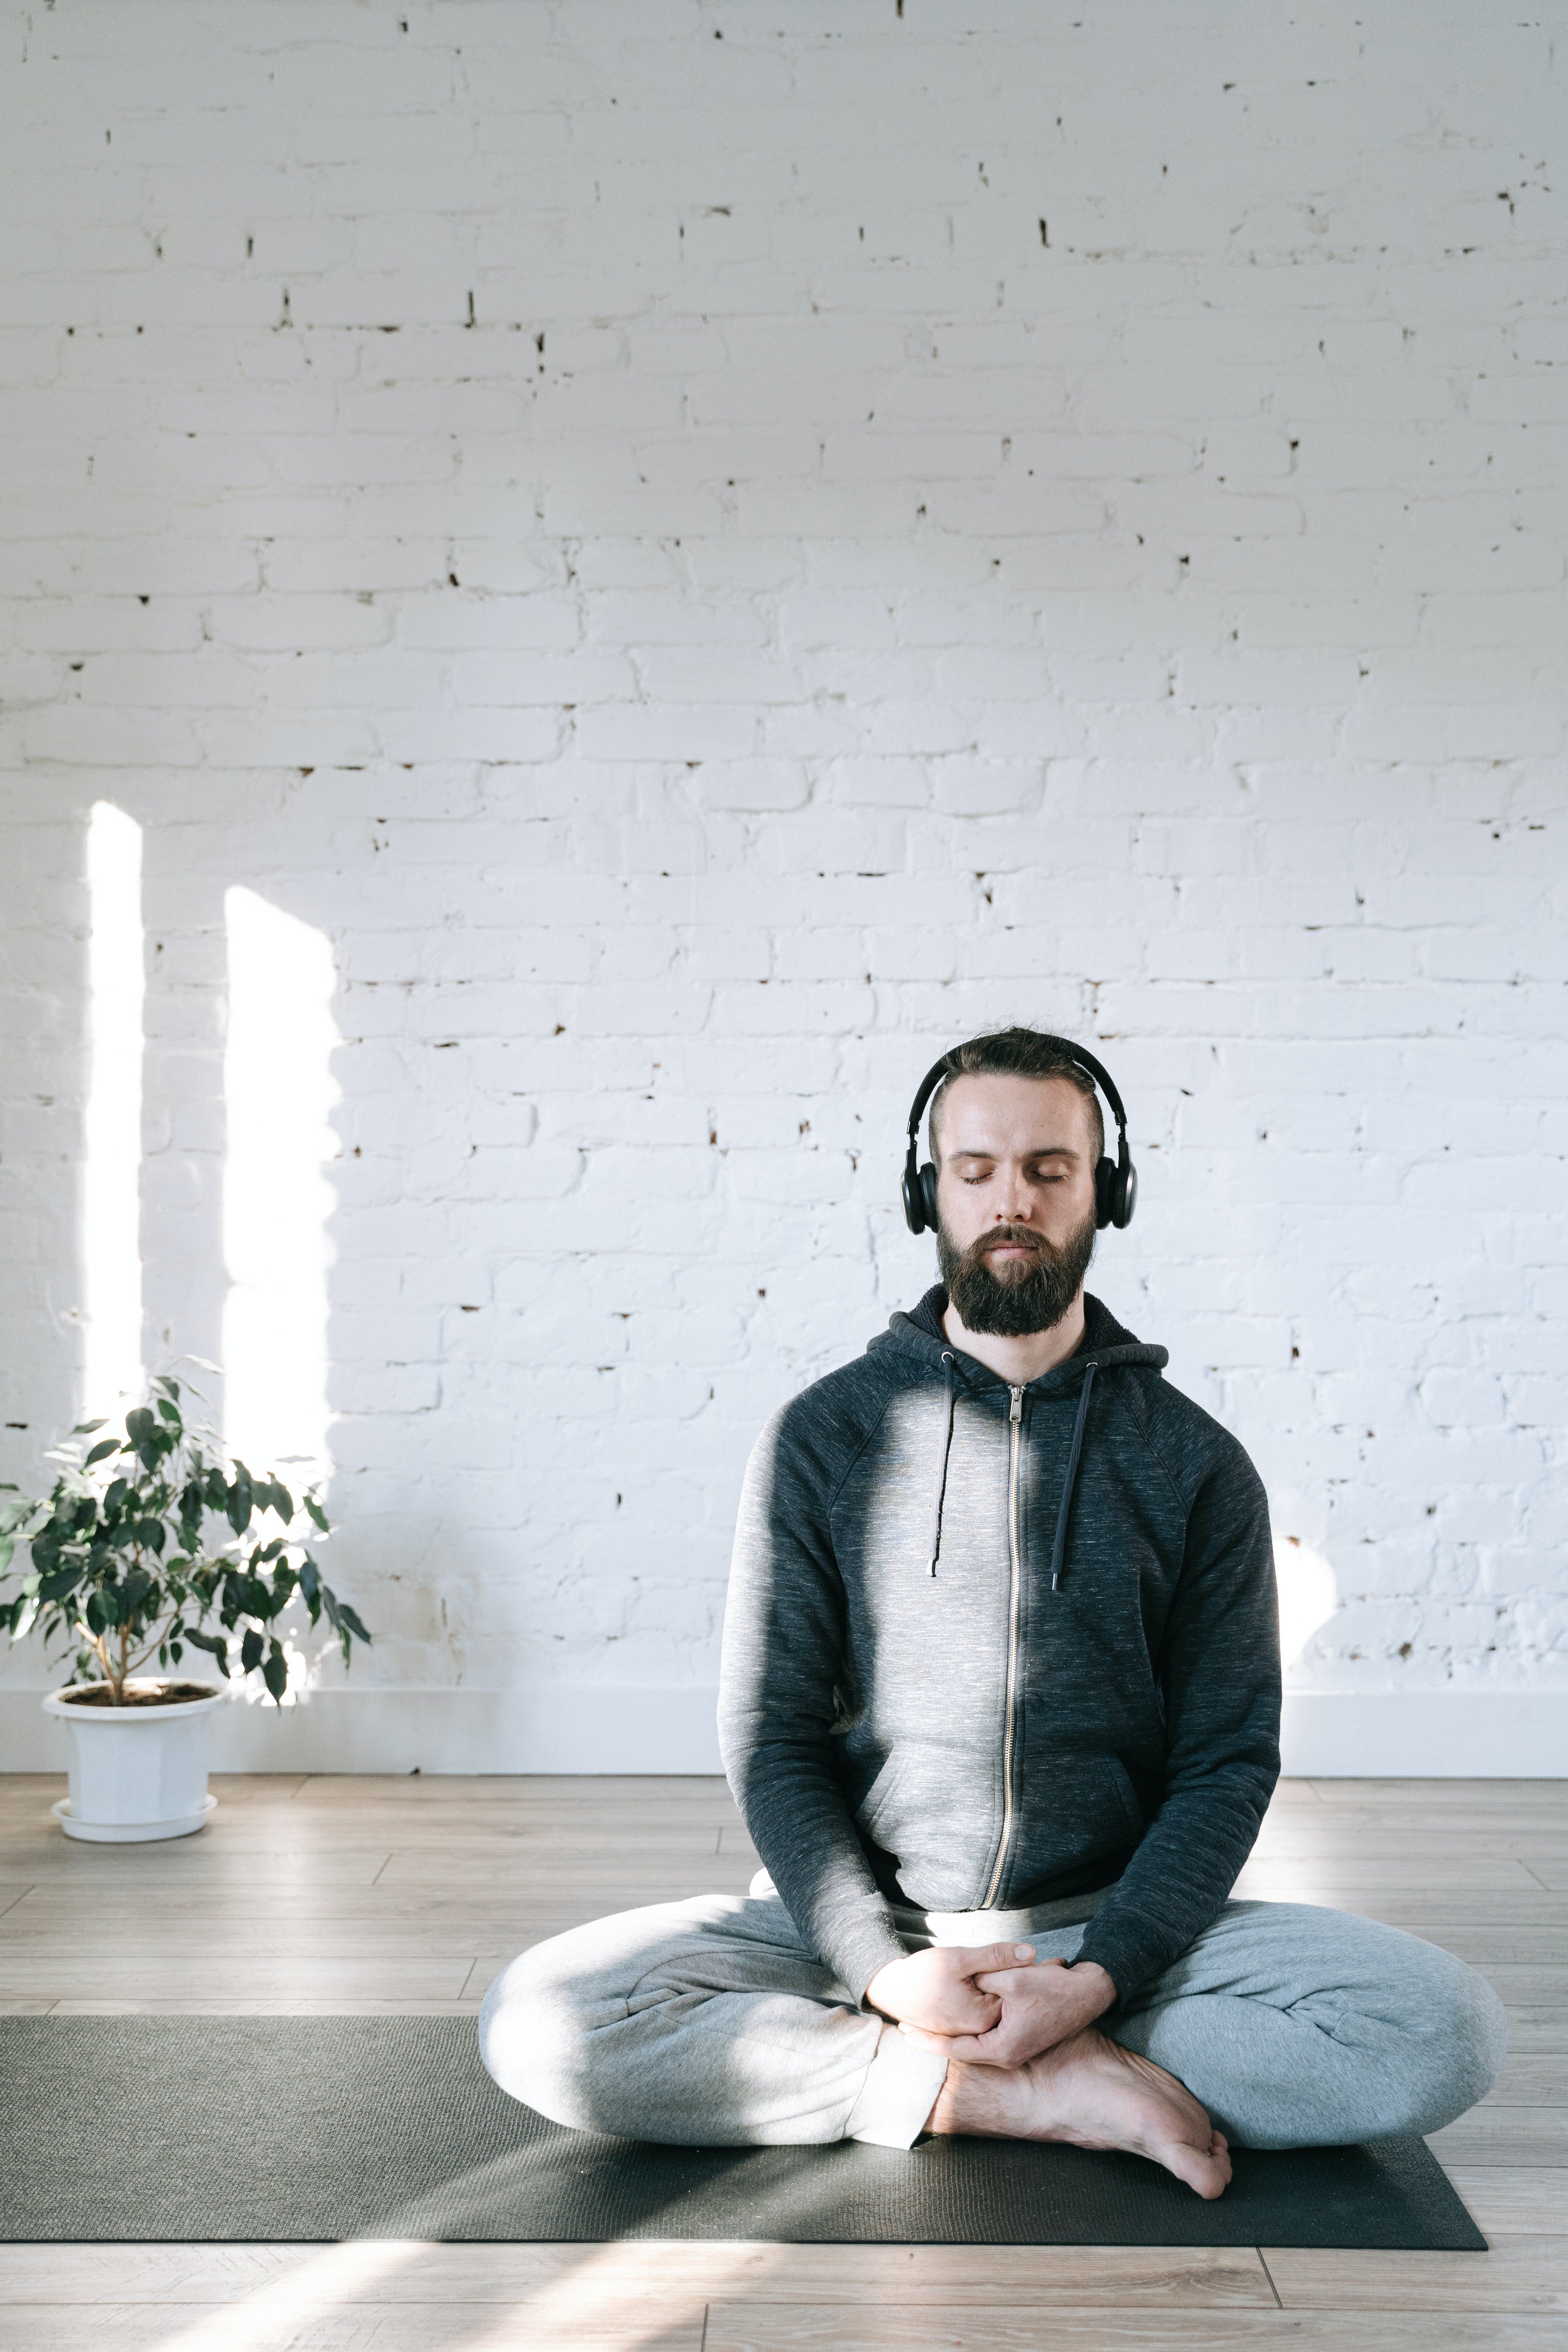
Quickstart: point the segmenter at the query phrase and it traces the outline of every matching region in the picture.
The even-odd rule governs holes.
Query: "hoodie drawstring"
[[[1086,1422],[1097,1368],[1092,1361],[1086,1365],[1077,1409],[1052,1549],[1050,1586],[1053,1591],[1060,1590],[1072,1501],[1082,1449]],[[942,1350],[942,1361],[944,1367],[944,1401],[943,1429],[932,1499],[929,1545],[929,1574],[934,1578],[940,1555],[945,1490],[954,1421],[955,1360],[952,1350]]]
[[[929,1548],[929,1573],[934,1579],[941,1545],[942,1525],[947,1473],[953,1428],[954,1404],[955,1360],[952,1351],[944,1349],[942,1358],[945,1370],[944,1426],[932,1502]]]
[[[1079,1461],[1089,1400],[1097,1367],[1091,1361],[1086,1365],[1072,1435],[1062,1495],[1053,1542],[1051,1562],[1051,1591],[1059,1591],[1063,1570],[1070,1509]]]

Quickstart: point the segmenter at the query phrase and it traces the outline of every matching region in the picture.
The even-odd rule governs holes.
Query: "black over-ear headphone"
[[[1126,1115],[1118,1089],[1101,1062],[1075,1042],[1056,1035],[1043,1034],[1039,1042],[1058,1049],[1062,1056],[1089,1074],[1098,1085],[1115,1118],[1119,1132],[1118,1159],[1101,1156],[1095,1171],[1096,1225],[1100,1230],[1110,1225],[1122,1230],[1131,1223],[1137,1199],[1137,1176],[1129,1150]],[[944,1056],[925,1075],[909,1115],[909,1141],[901,1190],[907,1223],[912,1234],[937,1228],[937,1169],[931,1161],[918,1166],[918,1141],[921,1118],[934,1091],[947,1078],[963,1074],[952,1068],[950,1056]]]

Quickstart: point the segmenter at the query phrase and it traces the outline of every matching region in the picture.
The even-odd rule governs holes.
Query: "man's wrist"
[[[900,2021],[909,2004],[910,1985],[908,1972],[904,1965],[910,1956],[901,1952],[896,1958],[890,1958],[880,1965],[867,1983],[860,2004],[896,2022]],[[880,1982],[883,1989],[879,1998],[876,1990]]]
[[[1100,1963],[1090,1960],[1080,1960],[1069,1964],[1070,1973],[1089,2017],[1106,2013],[1120,1999],[1118,1988],[1107,1970]]]
[[[885,2017],[891,2017],[894,2013],[877,2000],[875,1989],[879,1980],[894,1963],[889,1961],[880,1965],[868,1982],[862,1996],[861,2006],[873,2010]]]

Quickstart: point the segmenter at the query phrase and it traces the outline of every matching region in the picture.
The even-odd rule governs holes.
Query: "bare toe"
[[[1201,2151],[1186,2143],[1178,2141],[1149,2147],[1147,2153],[1205,2200],[1216,2200],[1229,2184],[1232,2173],[1228,2158],[1222,2150]]]

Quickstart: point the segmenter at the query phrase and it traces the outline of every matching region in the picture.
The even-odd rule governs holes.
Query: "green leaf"
[[[265,1647],[264,1637],[253,1627],[249,1627],[244,1633],[241,1648],[241,1662],[242,1671],[247,1674],[255,1669],[261,1660]]]
[[[96,1591],[89,1594],[83,1613],[89,1631],[96,1635],[100,1635],[107,1631],[110,1621],[106,1612],[102,1595]]]
[[[357,1640],[368,1645],[372,1643],[373,1638],[352,1606],[346,1602],[341,1601],[337,1602],[338,1614],[342,1626]]]
[[[289,1488],[274,1477],[269,1483],[269,1496],[271,1507],[283,1522],[288,1523],[293,1518],[295,1506]]]
[[[89,1434],[108,1424],[104,1417],[74,1425],[70,1434],[74,1436]]]
[[[132,1570],[125,1580],[119,1595],[120,1622],[128,1625],[142,1612],[149,1595],[154,1589],[155,1580],[150,1571],[143,1568]]]
[[[237,1536],[243,1536],[248,1528],[253,1513],[253,1495],[247,1475],[244,1475],[242,1471],[226,1491],[225,1507],[229,1523]]]
[[[157,1407],[158,1412],[164,1421],[178,1430],[183,1428],[183,1420],[177,1406],[164,1398],[159,1398]]]
[[[120,1441],[115,1438],[101,1441],[93,1446],[86,1455],[83,1466],[89,1468],[120,1450]]]
[[[303,1497],[304,1506],[310,1518],[321,1532],[330,1533],[330,1524],[324,1511],[312,1492],[307,1492]]]
[[[37,1598],[40,1605],[55,1602],[68,1595],[79,1581],[82,1571],[80,1566],[68,1566],[41,1580],[37,1588]]]
[[[101,1505],[102,1514],[106,1520],[111,1519],[118,1515],[128,1490],[128,1481],[121,1476],[111,1481],[103,1496]]]
[[[171,1376],[156,1376],[151,1384],[155,1388],[161,1390],[170,1398],[177,1400],[180,1393],[180,1384]]]
[[[280,1643],[274,1640],[262,1671],[266,1687],[279,1706],[287,1688],[289,1675],[288,1663]]]

